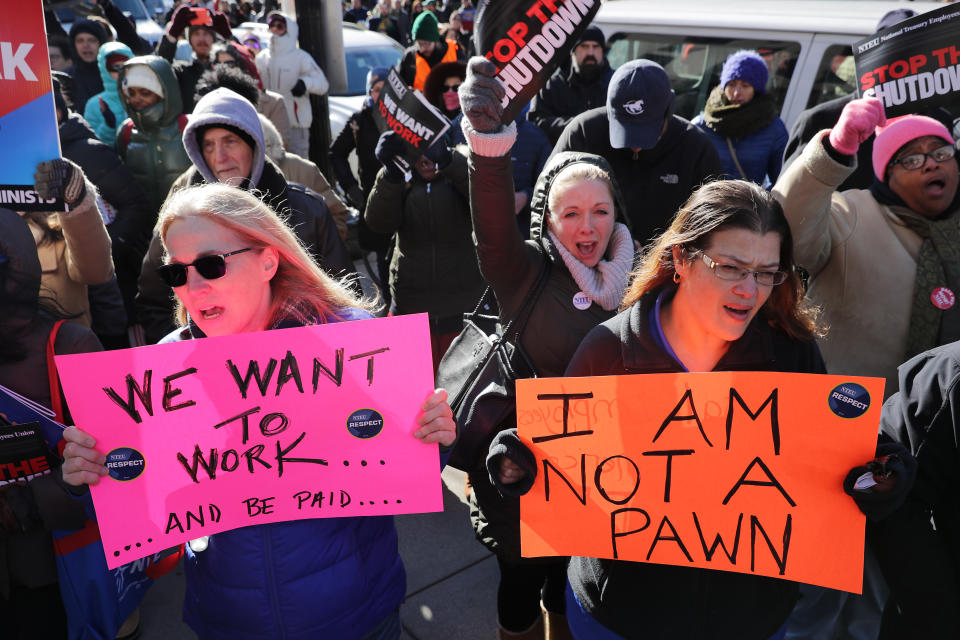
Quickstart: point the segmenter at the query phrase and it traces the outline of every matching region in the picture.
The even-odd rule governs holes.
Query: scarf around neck
[[[628,281],[628,277],[633,265],[634,251],[632,238],[626,226],[621,223],[616,223],[605,255],[610,254],[611,260],[601,259],[595,267],[588,267],[568,251],[552,231],[548,230],[549,239],[556,248],[568,270],[583,293],[605,310],[610,311],[617,309],[621,303]]]
[[[722,87],[718,86],[711,91],[703,112],[703,119],[707,127],[721,136],[737,139],[764,128],[774,121],[777,116],[777,107],[769,94],[756,94],[750,102],[738,105],[730,102],[725,95]]]

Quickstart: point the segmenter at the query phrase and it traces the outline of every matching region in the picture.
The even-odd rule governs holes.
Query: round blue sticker
[[[830,392],[828,403],[831,410],[838,416],[842,418],[857,418],[863,415],[869,407],[871,401],[869,393],[864,387],[856,383],[848,382],[839,385]]]
[[[377,435],[382,431],[384,424],[383,416],[375,410],[366,408],[354,411],[348,418],[346,424],[347,429],[353,436],[364,439],[368,439]]]
[[[143,473],[145,466],[145,458],[140,452],[134,449],[126,447],[119,447],[106,454],[106,466],[111,477],[119,481],[129,481],[138,477]]]

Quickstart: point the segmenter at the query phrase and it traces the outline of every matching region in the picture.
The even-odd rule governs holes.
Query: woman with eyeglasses
[[[815,339],[818,332],[813,309],[805,303],[800,278],[794,267],[790,231],[778,202],[757,184],[740,180],[709,183],[696,191],[680,209],[669,228],[645,251],[624,297],[620,313],[587,333],[566,369],[565,376],[601,376],[650,373],[729,371],[778,371],[802,373],[826,373]],[[606,639],[621,638],[729,638],[761,640],[783,637],[786,621],[798,597],[797,583],[759,576],[696,568],[580,557],[571,557],[567,572],[566,612],[574,638]],[[537,471],[514,430],[500,433],[491,446],[486,466],[503,494],[517,496],[531,489]]]
[[[314,519],[258,525],[215,534],[204,545],[192,543],[185,562],[186,582],[185,620],[203,640],[267,637],[394,639],[401,635],[398,608],[405,595],[405,577],[392,516]],[[218,183],[181,190],[168,198],[156,226],[167,255],[158,272],[178,297],[177,318],[183,326],[168,336],[166,342],[371,318],[366,302],[356,299],[346,283],[332,279],[312,259],[282,219],[255,196],[244,190]],[[105,458],[92,437],[73,426],[65,431],[63,480],[73,486],[93,485],[106,473]],[[445,392],[437,390],[425,400],[414,436],[426,443],[452,444],[456,434]]]
[[[458,90],[466,75],[466,63],[455,61],[440,63],[433,67],[426,79],[423,92],[428,101],[443,113],[449,120],[453,121],[460,115],[461,111]]]
[[[793,234],[796,259],[810,274],[809,295],[822,309],[831,334],[820,344],[830,372],[886,378],[885,397],[898,390],[897,366],[911,357],[930,348],[960,339],[960,230],[958,184],[960,172],[955,154],[955,141],[945,126],[930,117],[909,115],[887,121],[880,99],[864,98],[847,103],[836,126],[817,135],[778,180],[773,192],[782,204]],[[875,133],[872,162],[875,181],[869,189],[838,192],[837,187],[854,171],[859,144]]]

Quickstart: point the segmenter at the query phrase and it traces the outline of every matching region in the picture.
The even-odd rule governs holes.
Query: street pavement
[[[498,570],[494,556],[475,539],[469,519],[469,510],[464,497],[464,473],[448,467],[442,473],[444,506],[443,512],[399,516],[395,517],[399,536],[400,551],[407,573],[406,598],[400,609],[404,640],[493,640],[496,636],[496,593]],[[184,594],[184,576],[182,564],[154,584],[141,605],[141,640],[196,640],[197,636],[182,621],[182,606]],[[362,261],[357,261],[356,265],[367,296],[374,291]]]

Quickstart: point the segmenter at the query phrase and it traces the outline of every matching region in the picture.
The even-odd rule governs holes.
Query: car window
[[[630,60],[644,58],[652,60],[664,67],[670,77],[676,97],[675,113],[690,120],[702,111],[711,90],[718,84],[723,63],[730,54],[741,49],[754,49],[766,60],[770,74],[767,90],[781,110],[793,70],[800,52],[800,43],[787,41],[736,38],[715,38],[657,34],[616,33],[609,40],[609,62],[615,68]]]
[[[854,59],[851,46],[836,44],[828,47],[825,51],[816,74],[811,92],[806,104],[806,109],[818,104],[853,93],[857,87]]]
[[[331,95],[364,95],[366,91],[366,77],[369,70],[375,67],[391,67],[396,65],[402,56],[404,50],[387,46],[375,47],[351,48],[345,49],[345,56],[348,86],[346,91]]]

